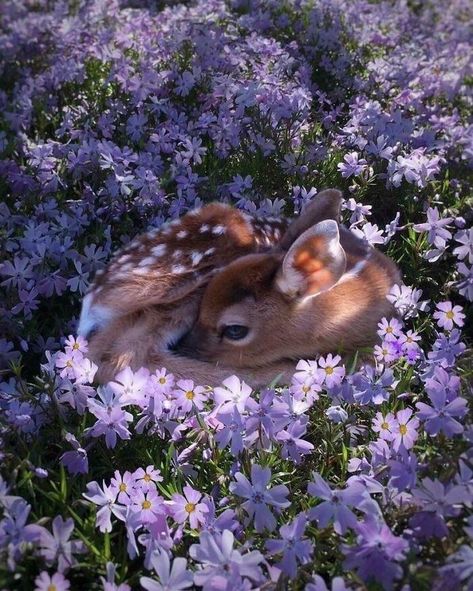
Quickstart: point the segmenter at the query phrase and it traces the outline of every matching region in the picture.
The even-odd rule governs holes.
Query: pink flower
[[[163,478],[160,473],[160,469],[155,469],[153,465],[149,465],[146,469],[139,468],[132,474],[135,480],[135,484],[139,487],[145,492],[150,490],[154,490],[156,487],[155,483],[163,481]]]
[[[337,366],[341,359],[340,355],[333,356],[332,354],[328,354],[325,358],[321,356],[318,361],[319,365],[322,369],[325,374],[325,383],[328,388],[335,386],[340,385],[345,375],[345,370],[344,366],[338,367]]]
[[[187,413],[191,411],[194,405],[200,412],[204,408],[204,404],[208,397],[203,387],[199,386],[194,386],[194,382],[191,380],[179,380],[177,383],[177,389],[173,392],[173,396],[177,404],[183,412]]]
[[[232,376],[223,381],[224,388],[220,387],[215,388],[214,393],[214,398],[216,406],[220,406],[219,412],[231,412],[235,406],[241,414],[244,411],[246,402],[252,391],[251,387],[244,382],[243,382],[236,376]]]
[[[135,516],[139,518],[140,522],[144,524],[153,523],[157,520],[159,515],[163,515],[165,511],[164,499],[160,496],[158,494],[156,490],[151,489],[146,492],[141,489],[137,489],[133,493],[131,501],[131,510]]]
[[[453,307],[450,301],[442,302],[437,304],[437,311],[432,315],[436,319],[439,327],[449,331],[453,330],[454,324],[460,327],[464,325],[465,314],[462,313],[463,308],[457,305]]]
[[[412,448],[418,436],[417,429],[419,425],[419,420],[416,418],[411,418],[413,413],[412,409],[403,409],[405,410],[398,411],[396,415],[396,420],[392,426],[393,442],[393,447],[397,452],[402,446],[406,449]]]
[[[59,573],[54,573],[51,577],[46,571],[42,571],[39,576],[36,577],[35,582],[36,587],[34,591],[66,591],[70,589],[70,582],[65,578],[63,574]]]
[[[190,527],[193,529],[197,529],[200,525],[205,523],[205,518],[204,514],[209,512],[208,506],[198,501],[202,498],[202,494],[188,485],[183,488],[184,495],[178,494],[177,493],[172,496],[172,500],[168,502],[174,519],[179,523],[183,523],[189,520]]]

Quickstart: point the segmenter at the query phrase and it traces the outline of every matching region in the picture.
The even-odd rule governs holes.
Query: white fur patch
[[[209,231],[210,230],[210,226],[207,224],[203,224],[199,229],[199,233],[205,233]]]
[[[212,230],[212,234],[216,235],[220,235],[224,234],[226,230],[225,226],[221,225],[216,225]]]
[[[95,328],[103,328],[113,317],[113,312],[108,308],[102,305],[92,305],[94,294],[89,292],[84,298],[81,311],[78,329],[78,335],[85,337]]]
[[[187,268],[181,265],[173,265],[171,268],[171,272],[174,274],[181,274],[186,272],[187,270]]]
[[[152,254],[157,257],[162,255],[166,252],[166,248],[167,248],[166,244],[160,244],[156,246],[154,246],[151,250]]]
[[[139,262],[138,267],[145,267],[154,264],[156,261],[157,260],[153,257],[146,257]]]
[[[184,239],[188,234],[188,232],[184,230],[180,230],[176,235],[177,238],[180,239]]]
[[[198,265],[205,255],[205,253],[199,252],[193,252],[191,253],[191,257],[192,265],[194,266]]]

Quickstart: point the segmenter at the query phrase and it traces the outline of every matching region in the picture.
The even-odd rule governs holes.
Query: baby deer
[[[398,269],[387,257],[365,244],[338,223],[342,196],[338,190],[323,191],[289,226],[284,220],[257,220],[227,206],[216,204],[191,212],[162,231],[149,233],[138,238],[115,257],[84,299],[78,333],[89,339],[89,354],[99,366],[98,380],[104,381],[112,378],[123,367],[158,369],[164,366],[178,377],[190,378],[199,383],[215,385],[234,372],[254,386],[265,385],[280,374],[289,378],[297,360],[328,351],[354,349],[375,342],[377,324],[381,317],[393,313],[385,296],[399,277]]]

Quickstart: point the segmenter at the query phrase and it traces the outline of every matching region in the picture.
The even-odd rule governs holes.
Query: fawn
[[[104,274],[98,277],[83,305],[79,333],[89,338],[90,357],[99,365],[99,381],[109,379],[124,366],[158,368],[165,367],[177,376],[191,378],[200,383],[214,385],[234,372],[254,386],[263,386],[280,374],[287,380],[298,359],[334,350],[351,350],[375,343],[378,320],[394,313],[386,296],[392,285],[400,281],[398,269],[388,257],[366,244],[338,223],[342,194],[331,188],[319,194],[292,223],[276,219],[256,220],[228,206],[213,204],[188,214],[162,231],[144,234],[116,256]]]

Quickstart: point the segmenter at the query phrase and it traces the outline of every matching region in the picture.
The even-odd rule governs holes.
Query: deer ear
[[[337,222],[327,219],[306,230],[293,244],[286,255],[276,278],[276,287],[284,294],[292,297],[303,298],[314,296],[333,287],[344,273],[346,268],[346,257],[345,252],[340,243],[339,231]]]
[[[341,191],[334,189],[326,189],[315,196],[313,200],[304,208],[298,217],[291,222],[280,242],[280,246],[286,251],[296,239],[304,232],[319,222],[328,219],[332,219],[338,222],[340,215],[340,210],[343,197]]]

